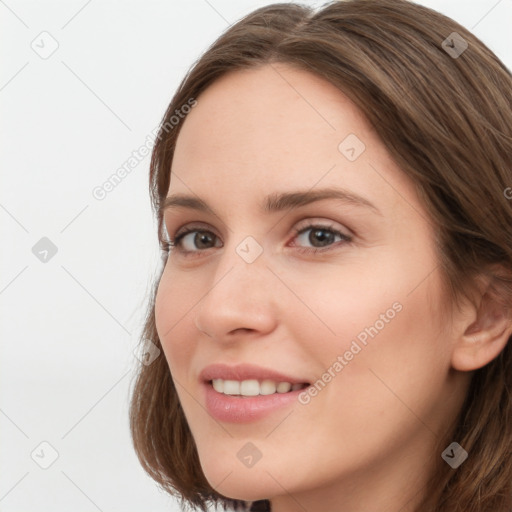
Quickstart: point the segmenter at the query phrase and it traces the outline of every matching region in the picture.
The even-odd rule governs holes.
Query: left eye
[[[317,252],[328,250],[337,241],[342,241],[349,244],[353,238],[329,226],[319,225],[310,225],[294,230],[295,238],[303,243],[305,242],[310,244],[314,247],[305,247],[299,246],[299,250],[305,252]],[[169,241],[163,243],[163,249],[167,251],[175,248],[179,252],[186,255],[192,253],[199,253],[207,249],[222,246],[214,243],[218,238],[214,233],[209,230],[191,227],[192,228],[186,228]],[[294,242],[293,246],[297,246]]]
[[[313,245],[313,249],[304,248],[307,250],[320,251],[325,248],[329,248],[336,240],[350,242],[351,241],[351,237],[340,232],[328,226],[316,225],[312,225],[299,229],[295,230],[296,238],[300,240],[305,241]],[[307,235],[308,231],[310,235]],[[317,246],[314,244],[320,244]]]

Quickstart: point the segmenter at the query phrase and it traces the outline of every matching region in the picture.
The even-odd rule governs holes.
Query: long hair
[[[349,0],[326,3],[319,11],[301,4],[283,3],[260,8],[228,28],[201,56],[181,82],[161,122],[150,163],[150,196],[158,222],[158,239],[163,242],[161,205],[169,189],[171,163],[182,122],[176,116],[176,110],[193,103],[207,87],[227,72],[276,63],[286,63],[326,79],[351,99],[367,118],[399,167],[413,180],[420,199],[436,228],[436,242],[444,285],[456,306],[462,298],[471,298],[475,285],[474,277],[485,272],[491,279],[490,294],[510,311],[512,295],[512,75],[502,62],[474,35],[454,21],[430,9],[405,0]],[[512,350],[510,340],[497,358],[474,373],[464,405],[451,431],[439,441],[439,453],[455,438],[470,454],[470,459],[455,470],[440,459],[418,511],[453,512],[512,511]],[[139,365],[130,405],[130,426],[135,450],[144,469],[166,491],[181,498],[183,504],[205,511],[209,502],[239,510],[252,504],[219,495],[208,483],[202,471],[196,447],[182,409],[164,356],[147,365]],[[142,339],[161,348],[155,324],[155,299],[158,279],[151,293]],[[254,502],[251,510],[270,510],[269,500]]]

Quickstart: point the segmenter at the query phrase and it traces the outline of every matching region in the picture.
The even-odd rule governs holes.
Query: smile
[[[211,381],[210,382],[217,393],[222,393],[226,395],[248,397],[261,395],[265,396],[277,393],[285,393],[302,389],[309,385],[306,383],[300,383],[278,382],[266,379],[261,382],[255,379],[239,381],[235,380],[226,380],[218,378]]]

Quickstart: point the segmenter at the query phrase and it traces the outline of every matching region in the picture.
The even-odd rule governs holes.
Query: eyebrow
[[[357,194],[341,188],[325,188],[323,189],[277,193],[270,194],[266,197],[261,207],[262,212],[269,213],[277,212],[289,209],[296,209],[314,202],[329,199],[336,199],[347,204],[372,210],[379,215],[383,216],[379,209],[367,199]],[[217,215],[209,205],[201,199],[195,196],[184,194],[174,194],[165,198],[160,208],[160,213],[176,208],[187,208],[205,212],[210,212]]]

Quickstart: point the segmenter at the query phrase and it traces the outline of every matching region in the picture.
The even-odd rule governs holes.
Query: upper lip
[[[307,380],[286,375],[272,369],[245,363],[235,365],[231,365],[220,363],[205,366],[200,375],[200,379],[205,382],[215,379],[232,380],[240,381],[253,379],[258,380],[271,380],[277,382],[288,382],[292,384],[299,383],[307,383]]]

